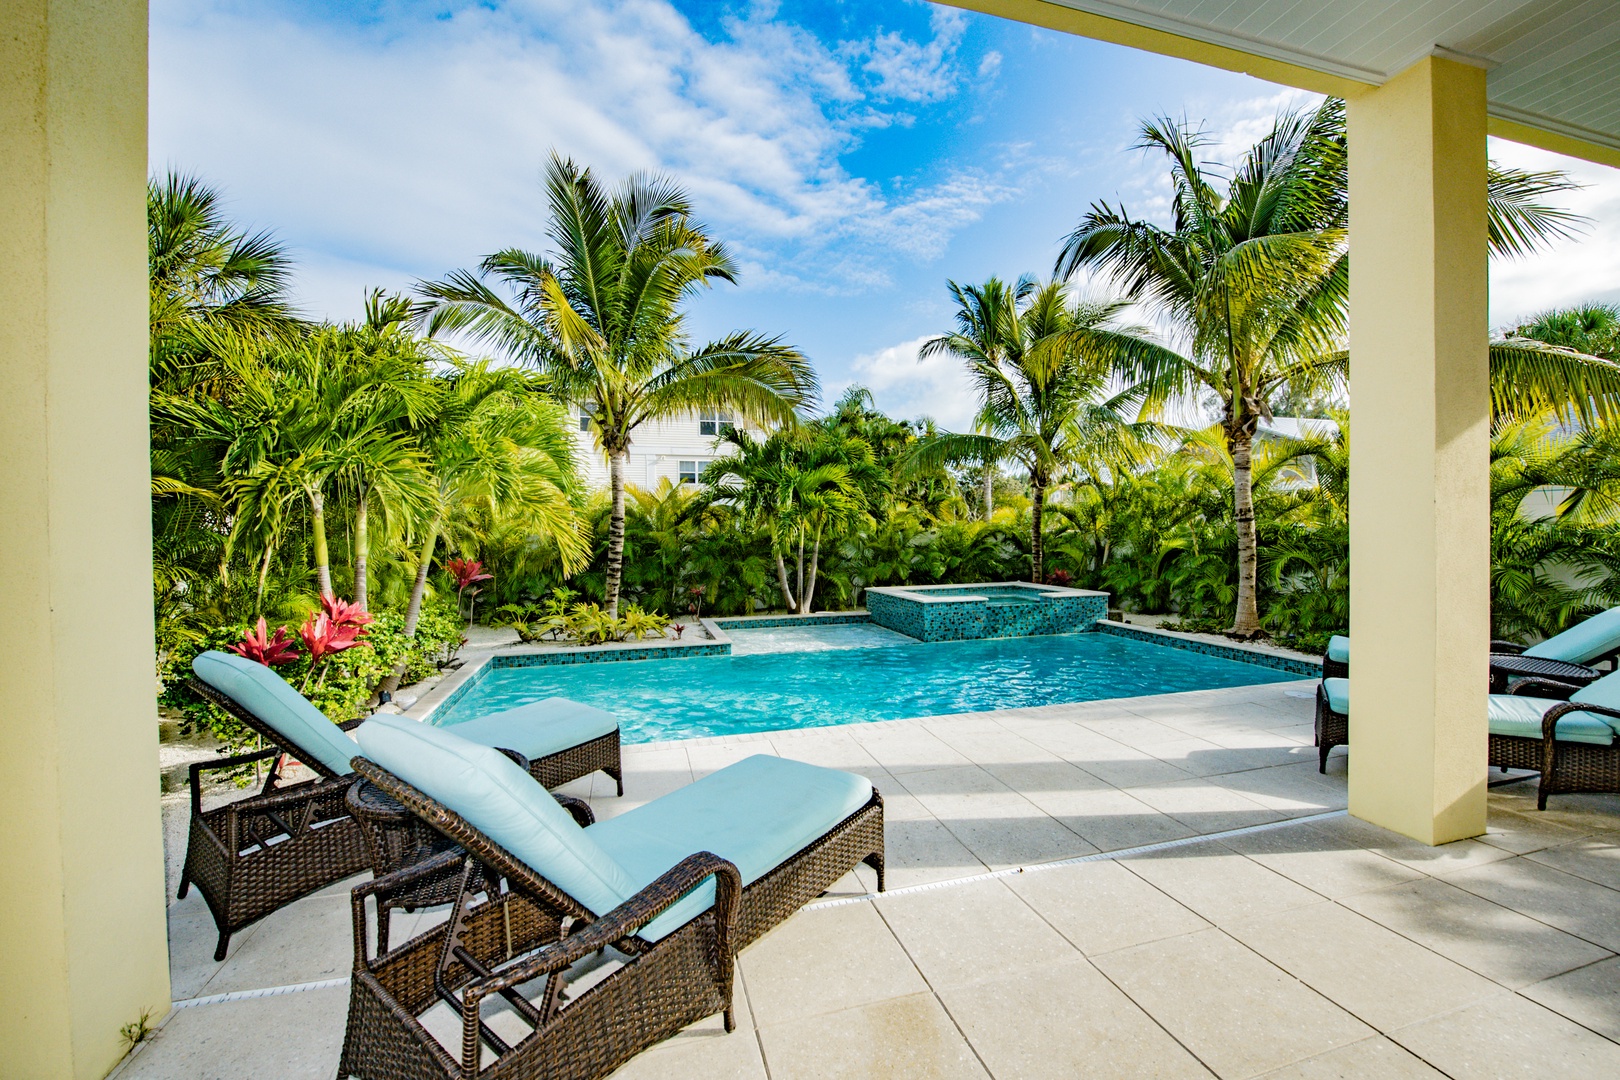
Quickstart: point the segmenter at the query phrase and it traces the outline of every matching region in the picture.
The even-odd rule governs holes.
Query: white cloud
[[[918,352],[931,335],[926,335],[855,357],[851,365],[854,381],[872,390],[877,406],[893,416],[909,418],[929,415],[944,429],[960,432],[969,430],[977,407],[976,397],[961,360],[947,355],[939,355],[919,361]],[[847,385],[828,389],[827,400],[835,400]]]
[[[1593,219],[1585,235],[1556,243],[1550,250],[1524,259],[1491,261],[1490,322],[1493,328],[1507,327],[1548,308],[1568,306],[1587,301],[1620,302],[1620,171],[1494,138],[1490,142],[1490,156],[1501,165],[1539,171],[1556,169],[1565,171],[1585,188],[1557,196],[1558,204]]]
[[[727,25],[727,40],[707,41],[665,0],[525,0],[457,7],[438,18],[392,17],[380,25],[305,22],[241,0],[154,0],[152,20],[152,152],[154,169],[174,165],[221,185],[292,242],[302,263],[322,267],[300,284],[310,313],[352,317],[367,285],[403,287],[415,276],[436,276],[508,245],[544,248],[544,205],[539,181],[548,149],[574,156],[611,180],[644,168],[673,173],[692,195],[705,221],[740,250],[781,263],[786,249],[807,291],[857,288],[882,280],[894,258],[933,258],[957,231],[1014,190],[1001,176],[963,174],[889,193],[839,164],[864,128],[894,121],[886,101],[929,101],[952,92],[962,16],[941,9],[925,42],[884,34],[860,57],[842,56],[802,29],[769,19],[769,5]]]
[[[985,53],[981,60],[977,70],[977,74],[981,81],[989,81],[994,79],[999,72],[1003,57],[999,51],[992,50]]]

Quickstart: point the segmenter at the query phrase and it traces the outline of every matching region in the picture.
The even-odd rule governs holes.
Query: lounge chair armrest
[[[353,916],[355,961],[358,968],[372,970],[372,958],[367,955],[366,944],[368,940],[365,901],[372,896],[384,898],[391,894],[406,890],[427,878],[448,873],[461,867],[468,854],[460,847],[453,847],[421,862],[359,884],[351,889],[351,908]],[[379,900],[379,918],[384,917]]]
[[[1514,696],[1527,696],[1565,701],[1582,687],[1561,681],[1538,677],[1518,680],[1509,690],[1508,694]]]
[[[587,827],[595,823],[594,812],[585,800],[569,795],[553,792],[552,796],[563,808],[567,810],[581,828]]]
[[[1489,651],[1494,654],[1518,655],[1524,652],[1527,646],[1515,642],[1499,639],[1491,639]]]
[[[199,817],[201,813],[201,790],[200,777],[203,772],[224,769],[236,768],[259,761],[272,759],[282,753],[278,747],[271,747],[259,751],[192,763],[188,768],[191,793],[192,814]]]
[[[732,952],[730,938],[742,886],[739,872],[733,863],[709,852],[700,852],[686,858],[609,913],[551,945],[544,946],[516,964],[481,980],[476,980],[466,988],[466,1000],[475,1011],[478,999],[526,983],[540,976],[565,969],[579,959],[634,934],[712,876],[716,879],[716,919],[718,931],[718,950],[728,968]]]
[[[1552,741],[1555,736],[1556,723],[1563,716],[1578,712],[1590,713],[1617,719],[1620,719],[1620,710],[1590,703],[1566,701],[1553,706],[1543,715],[1542,722],[1544,741]]]

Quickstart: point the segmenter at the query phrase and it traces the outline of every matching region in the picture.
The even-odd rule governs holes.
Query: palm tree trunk
[[[310,487],[307,491],[311,506],[311,521],[313,552],[320,594],[324,598],[333,598],[327,539],[324,515],[324,493],[316,487]]]
[[[403,634],[408,639],[413,639],[418,625],[433,553],[436,543],[439,521],[436,517],[428,530],[422,548],[410,598],[404,619]],[[379,686],[377,691],[392,694],[397,691],[406,669],[406,663],[402,660]]]
[[[257,588],[255,602],[255,616],[262,614],[263,601],[267,586],[267,579],[275,547],[273,541],[267,541],[264,554],[257,578]]]
[[[801,591],[799,614],[808,614],[812,611],[813,599],[817,581],[819,562],[820,530],[818,529],[813,545],[809,567],[808,585]]]
[[[805,543],[803,526],[801,525],[799,531],[797,561],[796,590],[800,597],[800,602],[802,606],[804,595],[805,571]]]
[[[369,594],[368,581],[369,547],[368,488],[363,482],[358,488],[354,532],[355,558],[354,566],[355,580],[355,604],[363,611],[369,610],[368,605]]]
[[[779,547],[774,549],[775,562],[779,583],[785,605],[785,610],[791,612],[796,610],[796,604],[791,590],[784,559]]]
[[[990,522],[993,510],[993,488],[994,472],[990,463],[986,461],[983,482],[983,513],[985,521]]]
[[[1246,430],[1228,434],[1230,450],[1234,466],[1234,482],[1233,503],[1238,552],[1238,580],[1237,603],[1234,621],[1229,633],[1242,637],[1254,637],[1262,631],[1257,609],[1257,547],[1252,482],[1252,437]]]
[[[615,450],[609,454],[611,497],[611,509],[605,586],[607,615],[616,619],[622,574],[625,527],[625,505],[624,470],[627,454],[622,450]]]
[[[1032,493],[1032,518],[1031,551],[1032,561],[1031,582],[1038,584],[1044,580],[1044,556],[1043,533],[1044,498],[1045,486],[1041,479],[1033,475],[1031,479]]]

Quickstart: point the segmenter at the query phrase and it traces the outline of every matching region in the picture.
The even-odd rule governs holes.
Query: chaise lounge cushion
[[[736,864],[745,886],[766,875],[871,801],[873,789],[870,781],[859,775],[772,756],[756,754],[645,805],[592,825],[586,831],[628,872],[639,890],[684,858],[699,851],[709,851]],[[654,942],[694,918],[713,904],[714,886],[711,880],[648,924],[639,936]]]
[[[552,697],[510,709],[481,716],[442,728],[469,741],[483,745],[513,750],[532,760],[550,755],[613,733],[618,727],[617,719],[606,711],[561,697]]]
[[[1488,717],[1490,733],[1498,735],[1523,737],[1539,740],[1543,738],[1542,717],[1559,701],[1532,697],[1494,694],[1489,697]],[[1561,741],[1608,745],[1614,742],[1616,731],[1604,718],[1588,713],[1569,713],[1558,720],[1555,738]]]
[[[605,915],[631,896],[644,882],[637,881],[524,770],[497,750],[463,739],[443,729],[398,716],[375,716],[357,729],[356,738],[363,755],[458,814],[524,864],[531,867],[598,916]]]
[[[267,665],[226,652],[206,651],[193,660],[193,671],[200,680],[232,699],[286,739],[284,748],[298,755],[310,755],[334,774],[342,776],[353,772],[349,763],[356,751],[354,740]]]
[[[1572,627],[1525,650],[1523,655],[1580,664],[1590,663],[1620,648],[1620,607],[1615,607],[1590,617]]]
[[[1326,652],[1326,656],[1330,660],[1340,663],[1348,664],[1350,659],[1350,640],[1347,636],[1335,635],[1330,638]]]
[[[1330,678],[1322,680],[1322,685],[1326,694],[1330,708],[1333,712],[1343,715],[1349,715],[1349,692],[1350,680],[1343,678]]]

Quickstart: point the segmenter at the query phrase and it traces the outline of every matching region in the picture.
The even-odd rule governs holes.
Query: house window
[[[678,477],[680,483],[697,483],[704,468],[709,462],[705,460],[680,460],[678,464]]]
[[[733,415],[727,411],[716,410],[703,412],[700,416],[700,434],[707,436],[718,436],[733,429]]]
[[[578,423],[578,430],[582,432],[587,432],[591,430],[591,415],[586,407],[582,406],[579,408]]]

